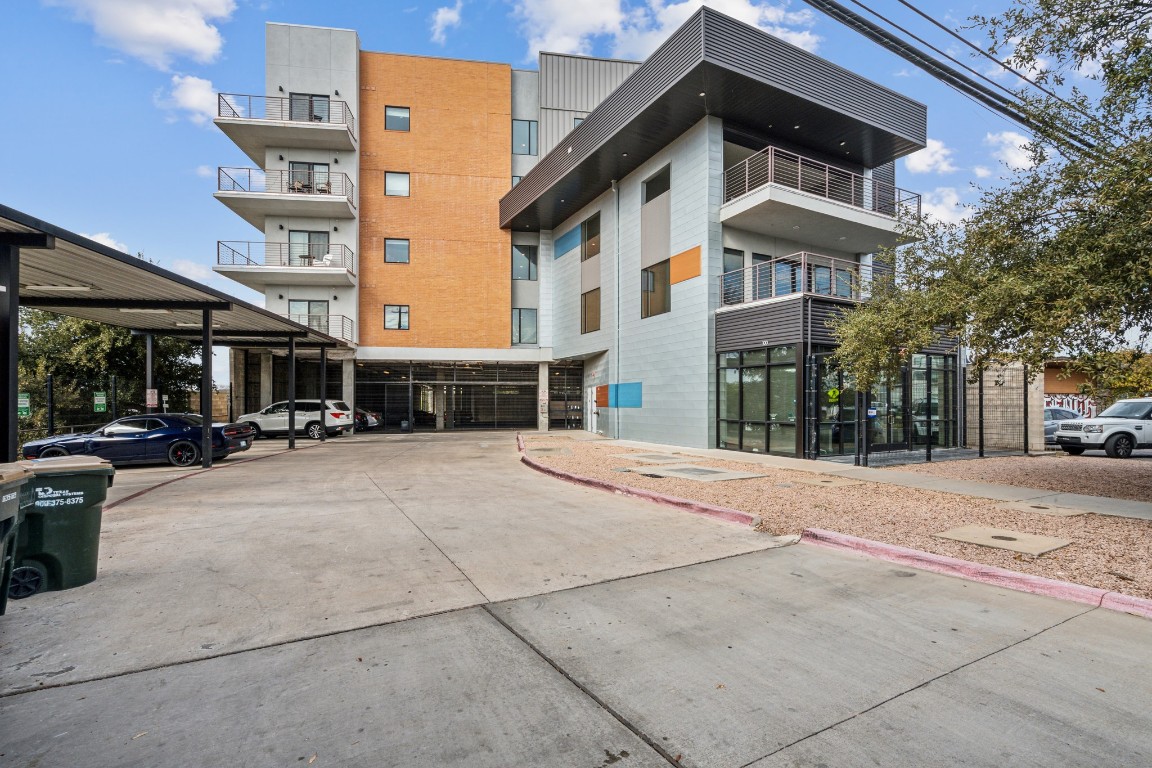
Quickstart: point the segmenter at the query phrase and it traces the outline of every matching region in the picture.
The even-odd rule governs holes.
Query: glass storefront
[[[719,363],[718,411],[719,421],[719,447],[736,450],[792,456],[797,453],[798,388],[796,346],[789,345],[741,352],[721,353]]]

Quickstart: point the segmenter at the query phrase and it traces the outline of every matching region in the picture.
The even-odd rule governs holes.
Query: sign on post
[[[146,407],[150,408],[154,408],[159,405],[158,390],[156,389],[146,389]]]
[[[30,393],[20,392],[17,399],[18,413],[19,417],[31,417],[30,397]]]
[[[94,413],[103,413],[107,411],[107,399],[106,392],[94,392]]]
[[[168,411],[169,399],[169,395],[165,394],[161,396],[163,404],[163,411],[166,412]]]

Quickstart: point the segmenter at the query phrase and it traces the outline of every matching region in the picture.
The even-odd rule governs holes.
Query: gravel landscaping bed
[[[613,470],[651,465],[611,455],[650,453],[602,441],[573,440],[562,437],[528,437],[525,442],[531,458],[541,464],[581,476],[749,512],[763,518],[758,530],[774,535],[798,534],[807,528],[820,528],[989,565],[1152,599],[1152,522],[1087,514],[1074,517],[1056,517],[997,508],[994,501],[960,495],[871,483],[825,489],[797,482],[801,478],[820,477],[811,473],[771,468],[759,464],[684,456],[684,463],[762,474],[760,478],[705,483],[677,478],[652,478]],[[1072,544],[1040,557],[934,538],[932,534],[963,525],[982,525],[1071,540]],[[1093,459],[1081,457],[1008,458],[935,464],[932,470],[996,462],[1033,462],[1036,466],[1079,467]],[[1068,491],[1100,494],[1105,488],[1076,482]],[[1083,474],[1111,464],[1122,465],[1121,473],[1134,463],[1112,460],[1095,462]],[[569,453],[531,455],[532,449],[563,446]],[[1007,474],[995,478],[974,475],[970,478],[1005,483]],[[1044,488],[1054,487],[1017,479],[1013,484]]]
[[[1139,458],[1129,459],[1109,459],[1101,454],[1073,456],[1058,451],[1045,454],[951,461],[899,466],[890,469],[956,479],[978,481],[1146,502],[1152,502],[1152,460]]]

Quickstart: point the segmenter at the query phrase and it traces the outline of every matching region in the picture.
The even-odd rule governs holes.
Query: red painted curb
[[[1033,594],[1042,595],[1124,612],[1152,619],[1152,600],[1130,596],[1105,590],[1018,572],[834,532],[817,529],[805,529],[800,542],[843,551],[850,551],[924,570]]]
[[[757,517],[749,513],[741,511],[680,498],[641,489],[618,485],[609,482],[577,475],[543,465],[523,454],[520,461],[531,468],[544,474],[579,485],[646,500],[709,517],[746,525],[756,525]],[[518,449],[523,453],[523,440],[518,436]]]

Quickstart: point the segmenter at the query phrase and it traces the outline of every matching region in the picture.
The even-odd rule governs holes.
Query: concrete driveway
[[[100,579],[88,586],[11,603],[0,627],[0,761],[11,766],[194,766],[693,765],[1137,765],[1152,756],[1152,677],[1147,662],[1152,622],[799,545],[785,548],[745,528],[558,482],[520,466],[511,435],[478,433],[446,436],[357,436],[194,474],[117,505],[105,517]]]

